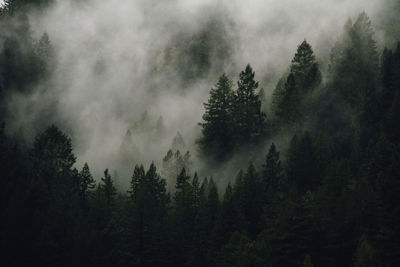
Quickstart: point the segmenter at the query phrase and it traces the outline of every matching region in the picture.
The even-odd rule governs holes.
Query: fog
[[[199,123],[204,112],[203,102],[207,101],[210,88],[217,82],[217,78],[223,71],[227,72],[236,84],[239,72],[250,62],[256,73],[256,78],[269,98],[277,81],[288,67],[298,45],[305,39],[312,45],[318,59],[326,59],[347,18],[353,18],[363,11],[367,12],[374,22],[383,1],[377,0],[279,0],[222,1],[200,0],[136,0],[84,1],[60,0],[44,12],[33,12],[29,15],[33,36],[38,39],[46,31],[55,50],[56,67],[50,81],[45,85],[52,90],[38,90],[31,95],[13,94],[8,101],[9,109],[14,110],[9,123],[15,131],[24,128],[24,136],[31,139],[41,127],[52,123],[56,124],[72,138],[78,168],[87,161],[97,179],[105,168],[117,169],[122,183],[126,184],[134,164],[148,164],[154,160],[160,169],[162,160],[171,146],[172,140],[178,131],[182,134],[186,147],[191,152],[195,170],[199,170],[201,176],[210,175],[218,176],[219,171],[210,174],[197,157],[195,141],[200,135]],[[182,76],[169,67],[164,53],[184,40],[196,35],[210,25],[209,21],[216,18],[224,27],[224,37],[229,45],[229,54],[221,65],[211,62],[211,69],[207,75],[189,82],[181,82]],[[224,170],[235,172],[250,159],[251,155],[245,161],[241,158]],[[275,143],[286,142],[284,137],[276,137]],[[375,36],[381,36],[378,29]]]

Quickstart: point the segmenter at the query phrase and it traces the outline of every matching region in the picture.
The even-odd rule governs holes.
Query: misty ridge
[[[113,0],[109,1],[91,0],[0,0],[0,240],[3,261],[6,266],[44,265],[67,266],[393,266],[400,265],[400,145],[398,120],[400,108],[400,2],[396,0],[303,0],[262,1],[192,0]]]

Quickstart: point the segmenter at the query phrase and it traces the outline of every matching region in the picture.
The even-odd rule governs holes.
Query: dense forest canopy
[[[8,266],[384,266],[400,266],[400,35],[399,4],[398,0],[300,1],[249,1],[248,5],[238,1],[139,1],[9,0],[0,2],[0,235],[1,265]]]

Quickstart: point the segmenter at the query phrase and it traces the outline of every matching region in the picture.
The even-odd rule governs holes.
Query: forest
[[[122,44],[129,32],[117,30],[123,37],[117,41],[105,38],[116,35],[115,25],[107,19],[102,37],[96,36],[96,27],[87,22],[84,34],[74,33],[68,40],[66,26],[41,31],[50,21],[65,20],[60,14],[67,10],[67,19],[80,21],[99,0],[69,1],[68,5],[56,0],[0,0],[0,266],[303,266],[350,266],[355,267],[400,266],[400,16],[400,2],[393,0],[378,1],[381,8],[370,17],[360,6],[341,25],[333,38],[318,42],[304,32],[281,67],[264,67],[256,57],[267,57],[275,51],[263,51],[250,59],[239,60],[240,48],[236,44],[250,42],[226,7],[230,2],[211,1],[212,11],[197,14],[202,25],[180,25],[174,16],[160,23],[171,29],[171,37],[161,40],[162,25],[154,24],[133,34],[141,37]],[[139,27],[147,23],[167,6],[150,1],[137,4],[146,15]],[[102,12],[112,12],[100,7],[93,21],[103,21]],[[143,47],[129,54],[135,45]],[[173,0],[172,8],[182,4]],[[83,12],[75,16],[70,9]],[[288,25],[277,23],[279,29]],[[161,39],[153,40],[153,33]]]

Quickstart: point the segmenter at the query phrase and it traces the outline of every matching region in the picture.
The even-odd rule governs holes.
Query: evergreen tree
[[[320,182],[317,175],[317,167],[314,162],[316,162],[313,147],[313,141],[310,136],[307,131],[303,136],[299,138],[296,134],[291,141],[288,152],[287,161],[287,172],[289,183],[297,189],[300,195],[304,194],[307,190],[314,190],[318,186]]]
[[[259,95],[256,91],[259,83],[254,80],[255,73],[249,64],[247,65],[244,71],[241,72],[239,76],[238,87],[237,91],[235,92],[233,113],[234,117],[234,135],[238,145],[253,144],[259,142],[266,132],[265,114],[261,110],[261,101]]]
[[[60,264],[63,262],[72,262],[76,260],[75,258],[68,258],[68,256],[77,246],[75,239],[79,230],[78,225],[76,221],[79,217],[79,187],[76,186],[76,181],[72,166],[75,162],[75,157],[72,152],[72,147],[71,140],[55,126],[51,126],[42,133],[36,136],[33,146],[30,152],[30,157],[32,164],[32,179],[29,193],[29,202],[33,204],[31,224],[36,237],[32,237],[35,245],[31,248],[36,257],[45,257],[43,262],[56,262]],[[44,252],[50,252],[51,256],[45,256]]]
[[[224,73],[219,79],[215,87],[210,90],[210,97],[207,103],[204,104],[206,112],[203,116],[204,123],[200,123],[202,130],[202,137],[197,142],[203,155],[206,156],[210,155],[220,160],[224,159],[232,153],[234,142],[232,134],[233,121],[232,112],[233,99],[232,82]]]
[[[264,200],[266,202],[267,199],[271,199],[276,197],[279,199],[283,198],[288,186],[285,180],[284,181],[283,170],[279,156],[279,152],[277,151],[274,143],[272,143],[268,152],[265,163],[263,166],[263,175],[262,180]]]
[[[118,260],[116,257],[117,253],[117,243],[119,239],[120,230],[116,215],[117,206],[116,195],[117,193],[112,180],[111,176],[106,169],[102,178],[95,191],[93,205],[90,216],[90,222],[93,228],[94,235],[91,249],[92,257],[92,264],[101,265],[115,265]]]
[[[263,195],[261,183],[260,178],[253,164],[249,163],[246,173],[240,172],[238,175],[235,185],[235,196],[239,210],[240,210],[241,216],[243,216],[243,228],[245,232],[249,237],[254,238],[260,229],[260,221],[262,210]]]
[[[298,47],[291,64],[290,73],[294,76],[296,80],[296,84],[299,86],[298,90],[302,93],[314,90],[316,86],[318,86],[321,81],[321,74],[318,67],[311,45],[310,46],[305,39]]]
[[[130,187],[130,188],[128,191],[130,197],[133,201],[136,198],[137,194],[138,187],[143,181],[145,177],[145,171],[143,165],[135,165],[133,174],[131,178]]]
[[[193,264],[199,266],[210,266],[214,265],[215,256],[217,247],[216,248],[217,242],[216,224],[219,214],[219,202],[217,188],[212,178],[211,178],[208,185],[208,195],[206,191],[205,193],[204,186],[201,192],[202,196],[201,197],[199,209],[197,214],[195,223],[194,246],[192,253],[193,254],[192,259]]]
[[[277,112],[276,114],[278,118],[281,118],[284,122],[289,123],[295,123],[299,121],[300,115],[300,111],[299,102],[300,98],[299,93],[296,87],[295,75],[291,74],[288,77],[284,87],[284,93],[281,101],[278,105]]]
[[[188,264],[190,261],[190,253],[193,248],[193,241],[195,225],[196,211],[194,208],[193,188],[190,182],[190,176],[186,175],[186,170],[183,168],[176,181],[176,191],[174,197],[173,210],[171,216],[171,226],[173,230],[172,237],[173,238],[172,245],[172,251],[174,259],[174,263],[181,265]],[[176,228],[177,224],[180,227]]]
[[[308,114],[304,114],[304,103],[305,97],[317,87],[318,87],[321,82],[321,75],[311,46],[304,40],[298,47],[291,64],[290,72],[283,87],[283,81],[280,81],[277,86],[274,93],[274,108],[275,114],[281,121],[281,123],[300,123],[303,118]]]
[[[349,104],[362,110],[364,105],[368,103],[369,98],[373,97],[376,89],[377,81],[377,76],[378,58],[376,44],[370,20],[366,13],[361,13],[354,24],[350,20],[346,23],[342,37],[336,44],[331,53],[330,71],[332,82],[332,87],[339,92]]]
[[[101,178],[101,182],[98,189],[105,199],[106,203],[105,203],[108,209],[112,210],[115,203],[115,197],[117,193],[116,189],[112,180],[111,176],[108,172],[107,168],[104,172],[104,177]]]
[[[126,210],[124,234],[124,243],[126,254],[126,264],[133,265],[163,265],[168,261],[166,253],[167,246],[165,233],[166,218],[169,202],[169,196],[166,191],[166,182],[157,174],[155,165],[152,163],[145,175],[143,167],[136,165],[131,182],[131,187],[128,192],[130,196],[128,199]]]
[[[90,172],[89,167],[87,163],[85,163],[80,173],[79,174],[79,193],[81,204],[83,208],[87,208],[88,207],[88,203],[91,196],[92,192],[95,187],[95,181],[92,176]]]
[[[221,208],[221,215],[218,220],[217,225],[218,235],[219,235],[218,239],[219,245],[228,243],[233,233],[241,231],[240,218],[239,210],[237,204],[235,200],[234,194],[232,186],[228,184],[222,201]]]

